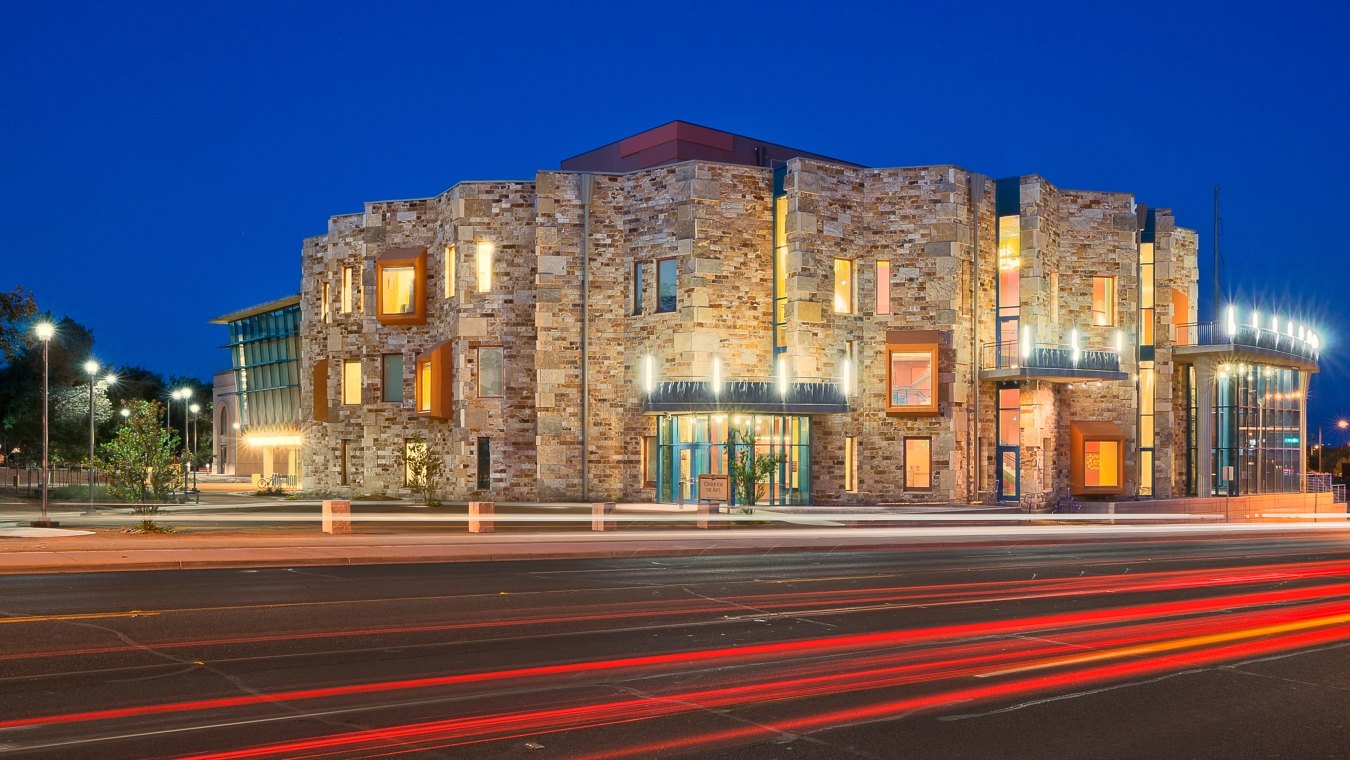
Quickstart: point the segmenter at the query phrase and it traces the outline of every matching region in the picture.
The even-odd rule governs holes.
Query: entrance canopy
[[[782,389],[776,382],[762,381],[728,381],[720,384],[720,389],[709,381],[664,381],[656,384],[651,393],[643,398],[643,413],[676,412],[752,413],[788,415],[844,413],[849,411],[848,401],[840,384],[827,382],[790,382]]]

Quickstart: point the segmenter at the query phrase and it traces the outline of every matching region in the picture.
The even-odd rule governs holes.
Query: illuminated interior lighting
[[[712,382],[712,392],[715,398],[720,396],[722,388],[722,381],[721,362],[720,357],[713,357],[712,362],[711,378]]]
[[[1072,362],[1075,367],[1079,364],[1081,356],[1081,351],[1079,345],[1079,337],[1077,327],[1071,330],[1070,342]]]
[[[299,435],[254,435],[250,434],[244,436],[244,441],[246,445],[254,447],[300,447],[303,443],[303,437]]]
[[[1225,317],[1225,331],[1230,338],[1237,334],[1237,325],[1236,310],[1234,306],[1230,305],[1226,308]]]
[[[644,392],[648,395],[654,393],[655,383],[655,368],[654,357],[649,354],[643,357],[643,371],[642,380]]]

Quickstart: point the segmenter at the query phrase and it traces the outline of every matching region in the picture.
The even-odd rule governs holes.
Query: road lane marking
[[[59,615],[13,617],[5,618],[0,618],[0,624],[32,623],[37,622],[56,622],[72,620],[78,620],[156,616],[161,613],[154,611],[143,611],[135,610],[126,612],[114,613],[90,613]]]

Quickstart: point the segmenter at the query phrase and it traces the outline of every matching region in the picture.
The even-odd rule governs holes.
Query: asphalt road
[[[843,553],[294,569],[0,577],[0,754],[65,758],[242,757],[650,758],[1342,758],[1350,756],[1350,540],[1338,535],[979,546]]]

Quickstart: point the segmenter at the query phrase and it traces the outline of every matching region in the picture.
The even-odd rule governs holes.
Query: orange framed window
[[[453,411],[452,358],[452,345],[449,340],[432,347],[417,358],[415,393],[415,404],[419,415],[437,419],[450,419]]]
[[[426,320],[426,248],[396,248],[385,252],[376,260],[376,316],[381,323],[392,325],[424,324]]]
[[[1092,325],[1097,326],[1115,326],[1117,321],[1116,276],[1096,276],[1092,278],[1092,288],[1093,286],[1091,309]]]

